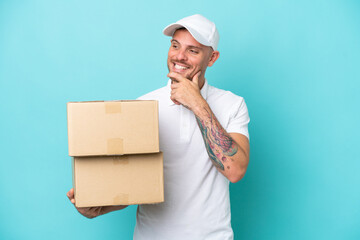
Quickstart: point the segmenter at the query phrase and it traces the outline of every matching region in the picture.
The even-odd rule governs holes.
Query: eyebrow
[[[202,48],[197,46],[190,45],[187,47],[192,48],[196,48],[197,49],[202,50]],[[176,39],[172,39],[171,42],[176,42],[176,43],[180,44]]]

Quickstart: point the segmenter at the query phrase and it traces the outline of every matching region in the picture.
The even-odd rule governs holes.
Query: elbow
[[[227,177],[230,182],[232,183],[236,183],[240,181],[245,175],[246,171],[246,169],[244,170],[240,170],[235,173],[232,174]]]
[[[245,158],[243,158],[237,161],[235,160],[238,164],[233,165],[230,170],[231,170],[227,176],[228,180],[232,183],[236,183],[238,182],[245,176],[247,169],[249,161],[249,155],[247,154],[245,154]]]
[[[232,176],[228,178],[231,183],[236,183],[240,181],[243,177],[244,176],[239,175],[237,176]]]

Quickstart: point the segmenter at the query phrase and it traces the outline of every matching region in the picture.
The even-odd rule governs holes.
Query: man
[[[137,212],[137,222],[134,233],[134,239],[162,239],[166,240],[177,239],[211,239],[222,240],[233,239],[233,232],[231,226],[229,187],[229,182],[237,182],[244,176],[249,160],[248,124],[249,120],[247,108],[243,98],[226,91],[208,85],[205,75],[206,69],[214,64],[220,55],[217,49],[219,37],[215,24],[199,14],[182,19],[164,29],[164,34],[172,37],[167,62],[170,80],[166,86],[138,98],[144,100],[159,100],[160,149],[164,154],[164,164],[165,202],[159,204],[139,205]],[[88,217],[94,217],[112,211],[124,208],[125,206],[105,207],[78,209],[79,212]],[[69,198],[74,204],[73,190],[68,193]]]

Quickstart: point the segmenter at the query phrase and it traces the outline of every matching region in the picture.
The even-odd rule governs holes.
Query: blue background
[[[360,239],[360,188],[359,133],[360,113],[359,109],[360,51],[360,3],[356,1],[327,1],[323,0],[283,1],[242,0],[238,1],[195,1],[187,0],[179,2],[159,1],[20,1],[0,0],[0,124],[1,130],[0,193],[0,239],[131,239],[135,222],[136,206],[91,220],[85,218],[78,214],[65,195],[72,185],[71,162],[67,149],[66,101],[132,99],[166,84],[166,60],[170,39],[162,35],[162,29],[168,24],[188,15],[200,13],[217,23],[221,38],[219,46],[221,56],[214,66],[207,70],[207,78],[212,85],[229,90],[245,98],[250,112],[251,158],[246,177],[238,183],[231,185],[232,221],[236,239]]]

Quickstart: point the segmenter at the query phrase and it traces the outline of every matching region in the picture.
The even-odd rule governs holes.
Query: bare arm
[[[246,136],[238,133],[229,133],[223,128],[210,108],[205,99],[201,95],[198,80],[200,73],[197,73],[192,80],[187,79],[176,73],[172,72],[167,75],[173,80],[172,86],[171,99],[174,103],[183,105],[192,111],[195,115],[204,140],[204,141],[208,154],[214,165],[220,172],[232,182],[237,182],[244,177],[249,161],[249,142]]]
[[[227,133],[221,125],[206,102],[195,111],[194,113],[201,131],[208,154],[213,163],[218,170],[233,183],[242,179],[245,174],[249,161],[249,142],[246,136],[238,133]]]
[[[73,203],[78,212],[84,216],[91,219],[104,214],[114,211],[123,209],[127,207],[129,205],[110,206],[89,207],[83,207],[79,208],[75,206],[74,189],[72,188],[67,194],[68,197],[71,202],[72,203]]]

